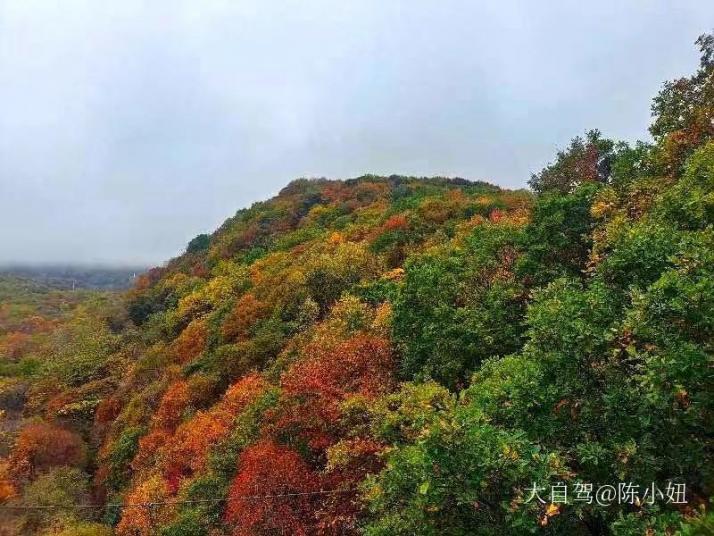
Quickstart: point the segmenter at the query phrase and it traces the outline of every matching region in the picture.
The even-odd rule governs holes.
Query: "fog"
[[[648,138],[649,102],[664,80],[692,73],[699,62],[694,40],[714,24],[714,2],[692,1],[576,2],[356,1],[91,1],[3,0],[0,4],[0,262],[156,264],[181,252],[190,237],[212,230],[239,208],[277,193],[289,180],[304,176],[347,178],[366,173],[457,176],[490,181],[506,187],[520,187],[574,136],[590,128],[600,128],[606,136],[629,140]]]

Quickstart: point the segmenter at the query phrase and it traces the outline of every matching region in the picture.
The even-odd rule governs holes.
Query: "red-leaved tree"
[[[21,431],[9,458],[11,471],[18,478],[32,478],[37,474],[57,466],[69,466],[82,467],[86,461],[86,445],[80,436],[72,432],[48,423],[41,422],[28,425]]]
[[[230,487],[225,519],[233,528],[233,536],[246,536],[267,533],[287,534],[302,536],[315,533],[316,522],[314,514],[321,495],[317,492],[320,488],[319,476],[311,470],[298,453],[285,446],[280,446],[270,441],[262,441],[245,450],[240,456],[237,474]]]

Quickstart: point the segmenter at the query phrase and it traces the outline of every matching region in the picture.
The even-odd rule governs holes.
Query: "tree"
[[[492,356],[510,353],[520,347],[522,329],[521,324],[525,303],[523,286],[515,277],[514,270],[519,256],[518,245],[519,229],[513,226],[489,223],[477,226],[463,244],[447,247],[419,256],[407,263],[405,277],[394,304],[393,337],[402,354],[398,369],[404,379],[433,379],[453,389],[462,385],[482,360]]]
[[[196,253],[207,250],[209,248],[211,241],[210,235],[206,234],[199,234],[190,241],[187,246],[186,251],[188,253]]]
[[[578,186],[584,183],[591,182],[607,183],[610,178],[612,154],[614,143],[610,140],[602,138],[599,130],[591,130],[586,133],[585,139],[578,136],[574,138],[566,150],[558,152],[555,163],[550,164],[538,173],[530,175],[529,186],[538,194],[551,191],[570,193]]]
[[[306,348],[304,358],[293,365],[283,376],[281,382],[284,395],[283,413],[278,423],[278,429],[289,436],[296,435],[315,450],[320,451],[335,441],[335,424],[341,413],[341,404],[348,396],[358,394],[371,399],[391,387],[393,364],[390,345],[385,339],[359,334],[345,341],[330,345],[320,341]]]
[[[579,186],[571,195],[552,192],[538,197],[532,211],[531,220],[524,228],[520,245],[524,252],[515,265],[519,278],[525,279],[529,286],[535,287],[544,285],[562,275],[581,277],[586,269],[593,243],[592,234],[595,228],[596,221],[591,214],[591,206],[599,188],[598,184],[590,183]]]
[[[23,428],[10,455],[11,470],[17,477],[31,478],[54,467],[63,466],[83,467],[86,461],[86,446],[83,440],[77,434],[45,422],[37,422]]]
[[[21,505],[32,506],[50,506],[46,509],[40,508],[28,509],[23,520],[24,530],[35,534],[52,525],[65,527],[87,519],[93,514],[90,510],[74,509],[75,505],[88,503],[90,499],[87,475],[79,469],[67,467],[55,467],[37,478],[26,487],[23,493]]]
[[[224,321],[221,328],[223,337],[228,341],[237,340],[244,340],[249,338],[250,330],[257,322],[268,314],[268,309],[265,304],[261,302],[251,293],[246,293],[238,300],[233,308]]]
[[[116,536],[154,536],[158,527],[167,523],[173,516],[174,506],[165,504],[169,496],[169,491],[165,482],[157,475],[153,475],[141,483],[126,496],[126,503],[139,506],[124,509],[121,520],[116,528]],[[156,506],[150,503],[161,503]]]
[[[0,460],[0,504],[15,496],[17,492],[14,484],[12,480],[12,475],[8,461],[4,460]]]
[[[276,531],[302,536],[314,533],[315,518],[314,513],[320,500],[319,496],[309,494],[320,490],[319,477],[312,471],[295,451],[268,441],[262,441],[245,450],[239,457],[237,474],[230,487],[226,512],[226,520],[233,528],[232,535],[237,536],[246,536]]]
[[[692,76],[666,82],[663,88],[654,99],[652,105],[652,113],[655,118],[650,129],[660,149],[656,158],[667,174],[678,174],[689,155],[698,147],[714,137],[714,34],[703,34],[696,41],[700,48],[701,57],[699,70]]]
[[[473,417],[464,418],[453,415],[424,430],[418,442],[393,449],[387,459],[387,468],[378,475],[367,480],[364,496],[368,503],[368,521],[364,533],[371,536],[462,534],[481,535],[530,533],[549,522],[549,510],[537,501],[528,502],[527,488],[534,482],[546,483],[565,476],[566,472],[557,456],[544,451],[517,432],[506,432]],[[561,529],[563,534],[574,534],[566,524]]]
[[[180,363],[187,363],[192,361],[201,354],[205,348],[208,338],[208,333],[205,321],[198,319],[191,322],[174,341],[173,346],[173,353],[176,359]]]
[[[241,379],[228,389],[219,403],[208,411],[199,411],[189,420],[181,424],[173,435],[167,435],[161,453],[159,466],[171,493],[176,493],[182,481],[200,471],[205,467],[210,449],[227,437],[238,414],[265,391],[267,385],[260,376],[253,374]]]
[[[164,393],[152,420],[157,428],[168,430],[173,430],[181,421],[183,411],[186,409],[191,401],[191,394],[188,383],[183,380],[178,380],[170,385]]]

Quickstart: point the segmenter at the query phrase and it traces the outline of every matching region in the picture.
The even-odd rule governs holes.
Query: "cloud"
[[[58,262],[157,263],[179,253],[193,235],[211,230],[241,207],[274,194],[289,180],[301,176],[351,177],[364,173],[445,174],[490,181],[517,188],[573,136],[595,126],[610,136],[632,140],[646,136],[650,100],[664,80],[692,72],[698,60],[693,41],[714,15],[714,6],[700,1],[574,4],[570,2],[365,1],[355,2],[299,1],[82,1],[4,0],[0,10],[0,261]]]

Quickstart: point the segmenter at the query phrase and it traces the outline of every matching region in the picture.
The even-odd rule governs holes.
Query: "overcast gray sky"
[[[0,262],[158,263],[181,252],[189,238],[210,231],[239,208],[274,194],[291,179],[302,176],[351,177],[366,173],[462,176],[518,188],[573,136],[598,127],[608,136],[629,140],[647,137],[649,102],[664,80],[692,73],[699,62],[694,39],[714,26],[714,3],[709,0],[562,2],[371,0],[347,1],[196,0],[192,1],[0,0]]]

